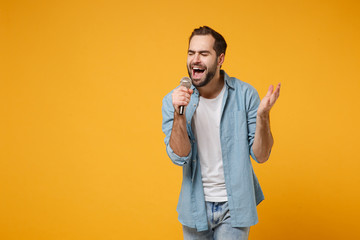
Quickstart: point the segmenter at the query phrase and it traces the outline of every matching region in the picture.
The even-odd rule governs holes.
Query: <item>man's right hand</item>
[[[186,110],[186,106],[189,104],[191,96],[191,95],[193,92],[193,90],[191,89],[187,89],[187,88],[183,86],[180,86],[174,90],[172,94],[172,102],[176,113],[179,115],[180,107],[180,106],[184,106]]]

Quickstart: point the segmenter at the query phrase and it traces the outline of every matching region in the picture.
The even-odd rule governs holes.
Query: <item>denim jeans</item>
[[[209,229],[206,231],[197,232],[196,229],[183,226],[184,240],[243,240],[247,240],[248,238],[250,227],[245,227],[235,228],[231,226],[230,219],[230,215],[228,206],[228,202],[206,202],[207,216]]]

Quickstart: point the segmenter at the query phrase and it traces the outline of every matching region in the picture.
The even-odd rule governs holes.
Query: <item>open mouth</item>
[[[205,68],[201,67],[193,67],[192,70],[192,75],[193,79],[200,79],[203,75],[205,71]]]

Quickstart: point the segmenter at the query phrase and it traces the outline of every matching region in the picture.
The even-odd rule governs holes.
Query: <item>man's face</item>
[[[215,51],[213,48],[215,40],[211,35],[194,35],[189,44],[187,63],[188,72],[189,76],[192,80],[192,84],[196,87],[202,87],[209,83],[213,78],[218,70],[218,66],[220,69],[220,64],[218,64],[218,59]]]

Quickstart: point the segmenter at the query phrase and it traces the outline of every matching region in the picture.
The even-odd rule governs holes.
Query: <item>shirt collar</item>
[[[220,74],[223,75],[224,75],[224,80],[227,85],[231,88],[234,89],[234,81],[232,81],[232,80],[224,70],[220,70]]]

